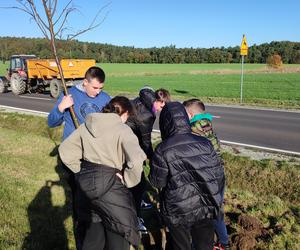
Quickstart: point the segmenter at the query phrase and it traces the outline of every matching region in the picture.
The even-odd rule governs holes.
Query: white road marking
[[[248,144],[233,142],[224,140],[220,140],[221,143],[227,144],[240,146],[252,148],[265,150],[270,151],[272,151],[280,153],[288,154],[300,156],[300,152],[291,151],[285,150],[274,148],[260,146]]]
[[[230,105],[226,105],[210,104],[206,104],[205,106],[225,108],[240,109],[250,110],[265,111],[281,112],[294,113],[300,113],[300,111],[298,110],[290,110],[280,109],[270,108],[256,107],[244,106]]]
[[[266,147],[255,145],[248,144],[235,142],[228,141],[224,140],[220,140],[221,143],[225,144],[234,145],[252,148],[265,150],[270,151],[287,154],[300,156],[300,152],[291,151],[274,148]],[[47,115],[50,113],[46,112],[38,111],[34,110],[18,108],[9,106],[1,105],[0,106],[0,110],[1,108],[3,109],[14,110],[27,113],[30,113],[42,115]],[[160,130],[153,129],[152,132],[159,133],[160,133]]]
[[[285,150],[274,148],[266,147],[255,145],[248,144],[235,142],[228,141],[224,140],[220,140],[221,143],[226,144],[239,146],[251,148],[258,149],[260,149],[268,151],[272,151],[274,152],[287,154],[291,155],[295,155],[300,156],[300,152],[291,151]],[[160,130],[153,129],[153,132],[158,133],[160,133]]]
[[[18,96],[21,98],[33,99],[42,100],[52,100],[54,99],[48,98],[35,97],[27,96]]]
[[[296,110],[291,110],[277,109],[258,107],[245,106],[229,105],[208,104],[206,104],[206,105],[206,106],[217,107],[225,108],[242,109],[249,110],[266,111],[281,112],[296,113],[300,113],[300,111]],[[23,96],[18,96],[21,98],[35,99],[42,100],[53,100],[53,98],[43,98],[39,97]],[[221,118],[218,116],[212,116],[215,118]]]
[[[46,112],[38,111],[35,110],[25,109],[14,107],[2,105],[0,105],[0,109],[12,110],[25,113],[29,113],[41,115],[47,115],[50,113]]]

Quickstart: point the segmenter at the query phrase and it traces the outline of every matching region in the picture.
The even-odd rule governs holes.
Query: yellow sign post
[[[247,56],[248,54],[248,45],[246,40],[246,36],[244,34],[243,37],[240,49],[240,55],[243,56]]]
[[[243,37],[240,49],[240,55],[242,56],[241,69],[241,78],[240,95],[240,103],[244,102],[243,101],[243,70],[244,60],[244,56],[247,56],[248,54],[248,45],[246,40],[246,36],[244,34]]]

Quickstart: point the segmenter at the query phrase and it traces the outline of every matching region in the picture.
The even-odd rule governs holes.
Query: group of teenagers
[[[159,209],[161,218],[165,227],[169,233],[168,244],[169,249],[190,250],[229,249],[228,237],[224,220],[223,207],[225,180],[223,163],[219,151],[219,142],[212,128],[212,116],[205,112],[205,105],[198,99],[191,99],[182,103],[171,101],[169,92],[162,88],[155,91],[149,87],[142,88],[137,98],[130,100],[124,96],[111,97],[103,91],[105,74],[100,67],[91,67],[87,71],[81,84],[76,85],[69,89],[69,94],[60,96],[48,117],[48,127],[56,127],[64,124],[63,138],[59,148],[59,155],[63,166],[68,172],[68,182],[72,191],[74,232],[77,250],[121,250],[138,249],[140,242],[139,230],[146,230],[141,218],[141,204],[146,204],[143,199],[148,181],[159,193]],[[151,141],[151,134],[157,113],[159,116],[159,127],[161,134],[161,142],[153,149]],[[80,126],[76,129],[70,113],[72,105]],[[151,172],[146,177],[143,170],[147,161]],[[215,232],[219,240],[216,244]]]

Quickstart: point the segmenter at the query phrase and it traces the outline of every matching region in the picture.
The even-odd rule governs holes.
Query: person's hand
[[[58,106],[59,111],[62,113],[68,108],[69,108],[74,105],[74,101],[73,100],[72,95],[67,95],[69,96],[64,96],[61,102]]]

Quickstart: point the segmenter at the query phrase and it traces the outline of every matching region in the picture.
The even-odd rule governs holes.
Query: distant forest
[[[182,63],[186,64],[191,63],[236,63],[240,62],[239,46],[232,47],[194,48],[177,48],[173,45],[159,48],[138,48],[127,46],[118,46],[106,44],[76,41],[78,40],[69,41],[59,40],[57,43],[58,51],[61,58],[94,58],[97,62],[108,63]],[[266,63],[267,57],[277,54],[281,56],[283,63],[290,63],[288,64],[300,63],[300,42],[280,41],[272,41],[274,42],[250,46],[248,54],[244,60],[249,63]],[[9,60],[9,57],[14,54],[34,54],[41,58],[52,58],[49,43],[47,40],[39,38],[27,38],[5,37],[0,37],[1,61]]]

